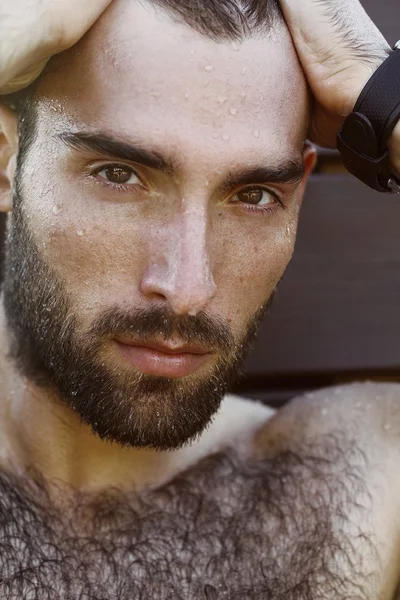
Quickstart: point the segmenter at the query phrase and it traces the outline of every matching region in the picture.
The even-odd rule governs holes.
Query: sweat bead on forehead
[[[257,154],[278,156],[289,147],[300,149],[306,134],[307,95],[305,82],[286,27],[280,22],[271,30],[237,41],[223,40],[216,42],[183,23],[171,18],[164,10],[153,5],[130,0],[115,2],[84,39],[70,51],[54,61],[52,71],[43,79],[40,94],[48,94],[53,104],[67,109],[70,116],[94,127],[103,125],[128,137],[139,137],[183,160],[187,171],[201,179],[204,168],[209,172],[243,160],[243,153],[248,153],[249,160]],[[54,111],[51,120],[57,126]]]
[[[52,61],[37,90],[39,101],[39,125],[35,152],[46,175],[46,186],[37,164],[30,166],[38,176],[37,198],[41,206],[31,205],[34,211],[33,228],[47,237],[54,232],[60,245],[69,224],[85,234],[76,242],[97,243],[101,235],[101,261],[91,265],[91,273],[106,273],[109,280],[113,270],[121,275],[133,273],[125,259],[127,234],[135,241],[135,265],[141,265],[141,251],[152,255],[155,263],[170,260],[169,276],[179,276],[179,259],[184,254],[190,263],[185,270],[194,273],[200,269],[213,288],[209,271],[219,264],[221,273],[235,285],[235,275],[249,276],[248,257],[253,256],[253,276],[263,283],[264,296],[279,279],[292,253],[297,211],[287,211],[293,218],[271,220],[265,227],[251,219],[224,219],[222,224],[212,230],[220,187],[231,173],[255,166],[276,164],[294,156],[301,160],[308,123],[309,99],[305,79],[297,59],[288,30],[282,21],[264,31],[253,32],[239,40],[220,39],[215,41],[151,3],[128,0],[116,0],[81,42]],[[53,218],[66,202],[62,178],[51,163],[60,153],[60,146],[54,147],[55,134],[65,131],[102,131],[128,142],[138,142],[172,164],[173,176],[156,182],[162,193],[154,197],[150,212],[141,211],[140,220],[151,219],[153,227],[143,226],[124,211],[98,204],[69,203],[61,218]],[[57,247],[64,260],[58,267],[74,272],[76,283],[87,283],[87,274],[75,266],[69,239],[67,248]],[[229,301],[232,312],[244,308],[242,299],[224,291],[221,284],[219,299]],[[219,259],[221,254],[234,257],[234,272]],[[245,316],[250,316],[261,302],[257,293]],[[240,240],[241,260],[233,245]],[[179,247],[176,240],[186,237],[188,241]],[[51,197],[53,205],[44,201]],[[186,229],[181,236],[180,225]]]

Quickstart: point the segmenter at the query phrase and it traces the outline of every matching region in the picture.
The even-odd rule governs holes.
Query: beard
[[[162,307],[126,310],[116,306],[98,315],[87,331],[82,331],[78,311],[74,309],[67,285],[46,261],[36,244],[25,215],[19,178],[17,173],[13,214],[9,222],[6,245],[3,296],[7,327],[10,334],[10,356],[20,373],[38,386],[52,391],[78,415],[101,438],[128,447],[150,448],[160,451],[176,449],[198,438],[213,420],[227,391],[238,379],[260,323],[270,306],[272,298],[254,315],[240,339],[236,341],[228,324],[203,312],[195,316],[177,315]],[[155,337],[167,340],[176,335],[186,344],[199,344],[217,351],[214,364],[200,373],[177,379],[144,374],[131,368],[113,367],[106,360],[107,349],[115,336],[125,336],[144,341]]]

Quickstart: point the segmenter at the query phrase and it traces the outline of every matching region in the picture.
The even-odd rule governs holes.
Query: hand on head
[[[366,13],[358,0],[279,0],[303,68],[315,100],[315,105],[309,138],[321,146],[336,147],[336,135],[346,116],[350,113],[362,89],[373,73],[387,57],[390,46]],[[88,30],[109,5],[112,0],[70,0],[56,3],[47,0],[34,10],[27,10],[27,0],[0,0],[1,13],[6,15],[0,26],[0,36],[3,41],[1,64],[5,66],[0,73],[0,94],[12,93],[30,85],[42,72],[50,57],[74,45]],[[17,52],[15,34],[10,36],[9,31],[17,32]]]
[[[88,30],[109,5],[112,0],[72,0],[57,2],[50,0],[44,0],[31,6],[33,0],[0,0],[0,38],[2,42],[0,52],[0,94],[7,94],[18,91],[30,85],[40,74],[51,57],[73,46]]]
[[[374,72],[388,56],[391,47],[367,14],[358,0],[280,0],[285,19],[288,25],[300,60],[315,100],[312,122],[309,136],[312,141],[322,146],[336,147],[336,136],[343,123],[345,117],[351,113],[360,93]]]

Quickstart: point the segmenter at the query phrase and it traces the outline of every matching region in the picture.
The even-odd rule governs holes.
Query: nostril
[[[167,301],[167,297],[163,293],[154,291],[154,292],[151,293],[147,295],[149,299],[163,302]]]

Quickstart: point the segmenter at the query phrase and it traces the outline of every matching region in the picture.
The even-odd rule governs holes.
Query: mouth
[[[143,373],[155,376],[173,378],[179,378],[187,376],[195,372],[208,361],[213,353],[210,350],[198,345],[188,345],[168,343],[156,341],[143,342],[133,341],[126,339],[119,338],[114,340],[120,352],[125,360],[132,366]]]

